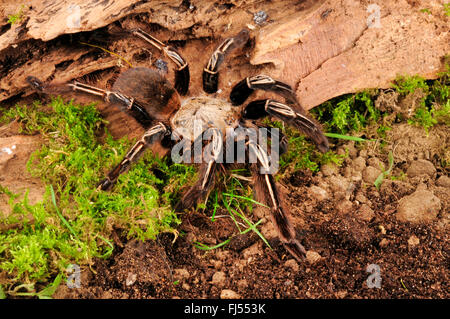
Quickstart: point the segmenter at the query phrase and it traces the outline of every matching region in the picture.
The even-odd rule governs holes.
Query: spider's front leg
[[[47,94],[66,94],[72,91],[85,93],[97,96],[103,98],[105,101],[118,106],[123,111],[129,113],[144,127],[146,128],[150,126],[153,120],[144,107],[137,102],[134,98],[125,95],[119,92],[105,90],[86,84],[76,81],[71,83],[51,85],[45,84],[34,76],[28,76],[26,79],[29,84],[37,91]]]
[[[189,87],[190,79],[190,75],[188,63],[185,60],[174,48],[165,44],[151,35],[139,28],[131,30],[132,33],[137,36],[149,43],[156,48],[161,51],[171,60],[175,63],[177,67],[175,71],[175,88],[180,95],[186,95],[188,91]]]
[[[105,179],[104,179],[99,183],[98,188],[102,190],[107,190],[111,189],[116,182],[120,175],[128,170],[132,164],[138,160],[142,155],[144,151],[159,141],[162,141],[164,137],[170,135],[170,130],[167,126],[162,123],[160,123],[147,130],[138,142],[134,144],[132,148],[128,152],[119,164],[112,170],[108,174]]]
[[[306,253],[305,249],[296,238],[294,228],[291,222],[290,217],[280,200],[279,194],[273,177],[270,173],[269,157],[266,151],[258,144],[251,140],[247,143],[249,153],[254,155],[256,159],[256,163],[251,164],[256,200],[266,205],[270,208],[271,215],[271,220],[276,229],[280,239],[284,246],[298,261],[302,261]]]
[[[327,152],[329,147],[328,141],[323,133],[320,125],[308,116],[308,114],[299,103],[293,90],[288,84],[275,80],[268,76],[264,75],[256,75],[258,76],[247,77],[234,86],[230,94],[230,99],[233,105],[240,105],[256,90],[272,91],[285,98],[287,104],[281,103],[277,101],[268,99],[255,101],[248,104],[245,108],[243,116],[248,119],[256,119],[261,118],[270,114],[292,125],[303,132],[312,139],[321,152]]]
[[[205,92],[211,94],[217,92],[218,88],[219,74],[219,67],[223,62],[226,56],[234,50],[242,47],[248,42],[249,36],[249,32],[247,29],[243,29],[234,37],[228,38],[223,41],[217,48],[213,53],[203,71],[202,77],[203,83],[203,88]]]
[[[247,77],[242,80],[235,85],[230,93],[230,99],[233,105],[237,106],[243,104],[248,97],[256,90],[272,91],[284,97],[288,103],[295,104],[300,108],[301,107],[297,100],[296,96],[293,90],[290,85],[274,79],[269,76],[265,75],[257,75],[255,76]]]
[[[211,190],[215,183],[215,177],[219,158],[223,155],[223,138],[221,132],[214,128],[212,128],[207,131],[211,133],[211,141],[204,147],[202,152],[204,161],[200,164],[199,173],[200,178],[197,181],[183,196],[179,203],[176,205],[175,210],[180,212],[187,208],[194,207],[202,200],[206,200]]]
[[[267,99],[263,100],[257,100],[253,101],[246,106],[243,111],[243,117],[246,119],[250,119],[255,120],[270,115],[275,117],[297,128],[306,135],[311,138],[321,152],[327,152],[329,148],[328,141],[323,132],[319,124],[305,114],[304,114],[285,104],[271,99]]]

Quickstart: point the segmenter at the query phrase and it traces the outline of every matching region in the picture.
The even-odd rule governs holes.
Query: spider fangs
[[[147,131],[133,146],[117,166],[113,168],[99,184],[100,190],[108,190],[114,185],[120,174],[128,170],[131,164],[139,159],[144,151],[156,143],[160,142],[169,147],[174,147],[173,136],[195,142],[208,128],[216,129],[210,140],[203,147],[203,152],[208,151],[211,156],[199,164],[200,178],[182,197],[175,209],[179,211],[195,206],[199,202],[205,200],[214,186],[218,165],[226,169],[231,164],[223,164],[218,159],[225,146],[222,137],[228,127],[244,129],[259,127],[253,121],[268,116],[275,117],[295,127],[311,138],[321,152],[328,151],[328,143],[318,123],[311,119],[300,105],[291,87],[266,75],[248,76],[234,86],[230,94],[230,102],[212,97],[203,96],[189,98],[180,103],[180,95],[185,96],[188,92],[190,79],[189,66],[182,56],[172,47],[167,45],[140,29],[135,29],[130,32],[163,52],[176,66],[174,87],[156,71],[149,68],[132,68],[120,74],[110,91],[75,81],[69,84],[45,84],[33,76],[27,77],[27,81],[35,90],[49,94],[62,94],[72,91],[98,96],[135,118]],[[255,141],[237,133],[234,148],[239,139],[245,139],[245,153],[247,159],[251,154],[257,160],[248,164],[253,176],[255,199],[270,208],[271,219],[285,248],[299,261],[303,259],[306,251],[297,238],[288,213],[280,199],[273,176],[269,172],[269,153]],[[206,93],[215,93],[218,88],[220,66],[230,52],[245,45],[249,39],[249,32],[245,29],[235,36],[224,40],[213,53],[203,71],[203,88]],[[270,99],[257,100],[241,106],[255,90],[271,91],[284,98],[284,103]],[[199,133],[195,133],[194,122],[200,122],[201,129]],[[284,143],[281,134],[268,137]],[[286,150],[281,146],[281,152]]]

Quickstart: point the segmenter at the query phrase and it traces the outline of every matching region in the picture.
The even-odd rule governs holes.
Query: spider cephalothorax
[[[99,184],[100,190],[108,190],[114,185],[120,174],[128,170],[131,164],[137,160],[147,148],[158,142],[162,142],[174,149],[177,143],[200,145],[202,153],[206,154],[199,163],[200,178],[183,196],[175,210],[181,211],[194,206],[201,201],[205,200],[213,187],[218,165],[226,169],[231,163],[224,162],[224,153],[231,148],[235,150],[238,143],[242,142],[244,159],[254,158],[249,164],[253,177],[256,200],[269,207],[271,211],[271,219],[278,232],[281,241],[289,252],[298,260],[303,258],[306,251],[296,238],[289,216],[280,199],[270,166],[273,158],[260,141],[250,138],[247,131],[259,128],[253,121],[268,116],[272,116],[292,125],[310,137],[322,153],[328,150],[328,143],[319,125],[307,115],[306,111],[300,106],[291,87],[266,75],[259,75],[247,77],[235,85],[230,94],[230,102],[213,97],[202,96],[180,99],[188,93],[190,77],[188,64],[175,49],[163,43],[139,28],[130,32],[159,49],[176,64],[174,86],[159,73],[149,68],[132,68],[120,74],[110,91],[75,81],[69,84],[57,85],[47,85],[31,75],[26,79],[34,89],[46,93],[63,93],[72,90],[78,92],[96,95],[135,118],[147,130],[129,151],[121,161]],[[218,90],[219,68],[225,58],[232,50],[243,47],[249,39],[249,32],[243,29],[239,34],[223,41],[214,52],[203,70],[203,88],[206,93],[214,93]],[[284,102],[268,99],[252,101],[246,105],[242,105],[255,90],[271,91],[284,98]],[[280,142],[283,137],[278,134],[268,136],[273,142]],[[232,132],[231,137],[226,135],[230,127]],[[209,131],[209,139],[202,138]],[[233,154],[232,161],[237,158]],[[281,146],[281,152],[286,150]]]

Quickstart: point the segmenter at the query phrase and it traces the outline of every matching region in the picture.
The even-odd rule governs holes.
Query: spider
[[[237,141],[243,141],[246,162],[252,155],[255,161],[246,164],[250,167],[256,200],[270,208],[272,222],[284,247],[295,258],[300,261],[304,258],[306,251],[297,238],[288,213],[280,198],[270,165],[272,159],[260,142],[248,137],[246,133],[251,128],[258,128],[256,120],[271,116],[297,128],[311,139],[321,152],[326,152],[329,146],[319,124],[307,115],[306,111],[299,104],[293,90],[289,85],[265,75],[248,76],[233,86],[228,101],[206,95],[218,92],[219,68],[228,54],[237,49],[243,48],[250,38],[249,31],[244,29],[234,36],[224,40],[213,52],[202,73],[202,80],[204,95],[195,97],[186,97],[189,89],[190,76],[188,62],[172,47],[165,44],[141,29],[133,29],[127,31],[160,50],[164,54],[176,65],[174,87],[165,77],[155,70],[143,67],[131,68],[121,73],[109,91],[76,81],[63,84],[45,84],[34,76],[28,76],[27,81],[34,90],[48,94],[59,94],[72,91],[98,96],[136,119],[146,130],[142,137],[134,144],[122,160],[106,176],[99,184],[98,188],[104,191],[111,189],[120,175],[128,170],[132,164],[140,158],[144,151],[157,143],[161,143],[174,150],[177,141],[184,140],[184,146],[195,144],[208,131],[212,130],[209,141],[202,139],[200,143],[203,153],[209,153],[199,163],[199,178],[191,188],[187,190],[175,208],[178,213],[206,200],[215,183],[216,175],[220,166],[225,173],[231,165],[223,163],[219,160],[225,149],[236,149]],[[256,100],[244,105],[245,100],[256,90],[270,91],[283,98],[284,102],[271,99]],[[287,151],[285,137],[280,133],[275,135],[268,134],[268,138],[280,142],[280,153]],[[231,138],[223,139],[228,128],[236,129]]]

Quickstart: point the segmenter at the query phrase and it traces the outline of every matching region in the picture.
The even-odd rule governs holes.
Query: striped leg
[[[249,30],[243,29],[239,34],[232,38],[228,38],[219,45],[212,55],[208,62],[203,71],[203,88],[205,92],[211,94],[216,92],[218,88],[219,74],[219,67],[223,62],[226,56],[234,50],[243,47],[247,42],[249,38]]]
[[[141,38],[155,47],[161,51],[171,60],[175,63],[177,67],[175,71],[175,88],[179,94],[183,95],[187,94],[189,88],[190,76],[189,67],[187,63],[181,55],[172,47],[165,44],[149,34],[140,29],[131,30],[133,34]]]
[[[47,85],[41,82],[40,80],[33,76],[28,76],[26,80],[35,90],[48,94],[63,94],[68,93],[71,91],[86,93],[101,97],[107,102],[119,106],[121,110],[128,113],[134,117],[143,127],[147,128],[153,120],[144,107],[142,106],[133,98],[117,92],[105,90],[89,85],[77,81],[67,84],[51,85]]]
[[[253,101],[246,106],[243,112],[243,117],[247,119],[258,119],[270,115],[275,117],[295,127],[313,140],[321,152],[327,152],[329,148],[328,141],[323,133],[319,124],[306,115],[306,112],[303,114],[299,112],[287,105],[270,99],[260,100]]]
[[[142,155],[146,149],[150,147],[155,143],[162,140],[166,135],[170,134],[170,129],[161,123],[160,123],[150,128],[150,129],[145,132],[141,139],[133,146],[125,156],[123,160],[112,170],[108,174],[105,179],[104,179],[99,183],[98,188],[102,190],[107,190],[111,189],[116,182],[120,175],[128,170],[132,164],[138,160]]]
[[[295,237],[295,231],[290,219],[290,217],[280,201],[278,191],[272,174],[262,173],[261,170],[268,171],[269,169],[269,161],[268,154],[257,144],[249,140],[248,145],[249,152],[254,154],[257,158],[257,162],[252,164],[251,168],[253,176],[256,200],[270,207],[271,216],[271,220],[278,233],[280,239],[284,246],[298,261],[302,261],[302,260],[306,253],[305,249]]]
[[[256,90],[272,91],[284,97],[288,103],[296,104],[296,105],[300,106],[298,102],[295,94],[293,90],[289,85],[279,81],[275,80],[270,77],[266,75],[258,75],[254,76],[245,78],[236,84],[233,88],[230,94],[230,99],[233,105],[239,105],[243,104],[248,97]]]
[[[183,196],[179,203],[176,205],[175,210],[180,212],[184,210],[195,206],[201,201],[206,199],[215,183],[215,178],[218,160],[223,154],[223,138],[220,132],[215,129],[209,129],[212,134],[211,142],[206,145],[203,150],[203,158],[205,161],[200,164],[199,175],[201,177]]]

